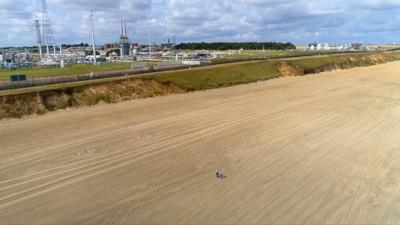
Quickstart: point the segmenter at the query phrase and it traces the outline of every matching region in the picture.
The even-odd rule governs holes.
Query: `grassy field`
[[[273,62],[267,61],[259,61],[255,62],[251,62],[240,64],[234,64],[230,65],[205,68],[201,68],[194,70],[173,71],[152,76],[152,78],[161,83],[171,83],[187,91],[201,90],[247,83],[275,78],[279,76],[279,73],[273,65]]]
[[[271,57],[285,57],[295,53],[297,51],[283,50],[268,50],[264,51],[258,50],[246,50],[242,51],[229,54],[227,54],[222,58],[213,59],[212,61],[215,62],[220,63],[238,60],[248,60],[260,58]]]
[[[289,57],[304,56],[314,56],[322,54],[320,53],[326,54],[330,54],[341,53],[336,51],[328,52],[309,51],[299,50],[267,50],[263,51],[259,50],[245,50],[243,51],[231,54],[227,54],[224,58],[220,58],[214,59],[211,61],[218,63],[224,63],[232,61],[249,60],[264,58],[270,58],[272,59]]]
[[[130,69],[132,62],[127,63],[120,63],[104,64],[95,66],[86,64],[81,64],[69,65],[64,68],[54,67],[48,68],[50,67],[44,68],[33,68],[13,70],[0,70],[0,80],[9,80],[9,76],[13,74],[26,74],[28,78],[46,77],[53,76],[71,75],[78,74],[85,74],[93,72],[101,72],[117,70]]]

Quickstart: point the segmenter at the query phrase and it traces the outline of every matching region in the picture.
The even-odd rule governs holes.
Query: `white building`
[[[183,63],[181,64],[186,65],[194,66],[197,65],[201,65],[201,61],[199,60],[185,60],[181,62]]]

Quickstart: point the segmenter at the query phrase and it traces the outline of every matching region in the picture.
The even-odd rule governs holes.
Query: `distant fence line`
[[[153,72],[157,72],[177,70],[199,67],[222,64],[243,62],[250,61],[264,60],[269,59],[278,59],[293,58],[309,56],[322,55],[344,54],[355,53],[360,53],[362,52],[347,51],[345,52],[327,52],[313,55],[309,54],[288,55],[284,56],[256,57],[237,59],[223,59],[220,61],[209,62],[205,64],[200,65],[196,65],[168,64],[164,64],[154,65],[150,67],[145,67],[133,68],[126,70],[120,70],[116,71],[95,73],[75,75],[56,76],[48,77],[44,77],[32,78],[25,81],[0,81],[0,91],[24,88],[66,83],[83,81],[103,79],[108,78],[121,77],[131,75],[139,75],[148,73]]]
[[[71,75],[57,76],[45,77],[31,78],[24,81],[0,81],[0,91],[7,90],[41,86],[56,84],[68,83],[75,82],[93,80],[103,79],[108,78],[122,77],[130,75],[139,75],[148,73],[153,72],[158,72],[176,70],[194,67],[196,66],[179,65],[175,64],[176,65],[170,64],[172,65],[155,65],[151,67],[133,68],[133,69],[113,71],[109,72],[92,73],[88,74]]]

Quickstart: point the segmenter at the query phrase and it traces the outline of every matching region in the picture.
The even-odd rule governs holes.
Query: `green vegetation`
[[[93,55],[93,50],[87,50],[86,52],[85,50],[85,55],[88,56],[89,55]],[[97,51],[96,51],[96,55],[102,55]]]
[[[318,68],[322,66],[333,64],[338,64],[346,58],[351,57],[355,57],[351,55],[347,55],[342,57],[338,56],[329,56],[314,58],[308,58],[289,60],[287,61],[290,65],[299,66],[305,70],[313,69]]]
[[[318,72],[322,70],[326,67],[340,68],[344,69],[356,67],[368,66],[386,62],[391,61],[400,60],[400,52],[394,52],[390,53],[385,53],[375,54],[363,53],[340,55],[332,55],[321,57],[307,57],[296,59],[288,59],[287,62],[288,64],[303,70],[305,74],[310,73]]]
[[[80,74],[87,74],[93,72],[104,72],[108,71],[119,70],[130,69],[132,63],[113,63],[111,64],[103,64],[95,66],[88,64],[81,64],[69,65],[64,68],[54,67],[36,68],[32,68],[12,70],[0,70],[0,80],[9,80],[9,76],[13,74],[26,74],[28,78],[46,77],[53,76],[71,75]]]
[[[227,63],[232,62],[247,61],[265,59],[272,59],[287,58],[300,57],[315,56],[326,55],[345,54],[349,54],[348,52],[328,51],[321,52],[317,51],[308,51],[291,49],[289,50],[267,50],[263,51],[257,50],[248,50],[233,52],[226,52],[229,53],[225,55],[224,58],[217,58],[212,60],[213,62],[218,63]]]
[[[252,62],[229,65],[224,65],[212,67],[208,67],[189,70],[167,72],[154,75],[151,78],[161,83],[167,84],[171,83],[180,88],[186,91],[202,90],[221,87],[241,84],[276,78],[280,75],[275,67],[274,67],[272,62],[266,61],[260,61],[256,62]]]
[[[240,61],[253,60],[263,58],[275,58],[291,56],[296,54],[296,52],[301,52],[299,51],[293,50],[267,50],[263,51],[257,50],[245,50],[243,51],[231,52],[227,52],[223,58],[219,58],[211,60],[217,63],[225,63],[235,61]],[[305,51],[301,51],[303,54],[304,52]]]
[[[249,50],[260,50],[264,49],[273,50],[279,50],[296,49],[295,45],[289,42],[288,43],[268,42],[222,42],[208,43],[202,42],[200,43],[182,43],[176,46],[177,49],[190,50],[238,50],[242,49]]]
[[[120,54],[120,49],[112,49],[108,51],[107,50],[106,56],[108,57],[113,54],[117,55],[118,57]]]
[[[89,45],[90,44],[81,42],[80,44],[62,44],[63,49],[64,48],[77,47],[89,47]]]
[[[107,103],[111,103],[111,97],[110,95],[102,94],[95,94],[88,96],[87,100],[87,104],[90,106],[95,105],[102,101]]]

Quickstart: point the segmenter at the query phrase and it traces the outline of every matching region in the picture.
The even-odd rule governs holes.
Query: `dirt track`
[[[295,224],[299,223],[318,224],[394,224],[400,222],[400,61],[389,64],[302,77],[276,79],[271,81],[216,90],[142,100],[53,113],[41,117],[0,122],[0,224],[189,224]],[[223,182],[213,176],[217,167],[223,168],[227,177]]]

